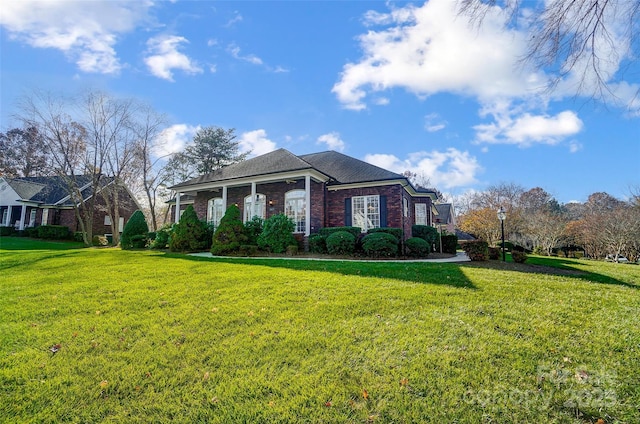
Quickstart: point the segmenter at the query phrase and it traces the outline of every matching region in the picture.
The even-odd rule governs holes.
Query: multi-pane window
[[[293,190],[285,193],[285,214],[295,224],[295,232],[301,233],[306,231],[306,194],[305,190]]]
[[[418,225],[428,225],[427,222],[427,205],[423,203],[416,203],[415,206],[415,224]]]
[[[352,198],[352,222],[354,226],[359,227],[365,232],[372,228],[376,228],[380,227],[380,196],[376,195],[369,196],[356,196]]]
[[[207,212],[207,222],[215,228],[219,226],[220,221],[224,214],[223,203],[223,198],[212,198],[214,199],[209,199],[208,203]]]
[[[265,203],[266,196],[263,194],[256,194],[255,205],[254,209],[254,203],[251,195],[245,197],[244,204],[244,222],[250,221],[255,216],[265,220],[266,212],[266,201]]]

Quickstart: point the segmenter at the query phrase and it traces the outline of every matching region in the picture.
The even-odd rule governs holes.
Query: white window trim
[[[379,228],[381,223],[380,200],[380,195],[365,195],[363,196],[354,196],[351,198],[352,206],[351,210],[352,218],[352,225],[361,228],[362,232],[365,233],[372,228]],[[369,203],[374,197],[377,202],[377,225],[372,221],[367,212]],[[359,225],[356,221],[356,209],[355,205],[357,199],[363,199],[363,209],[364,214],[363,219],[363,225]]]
[[[37,210],[35,209],[31,209],[30,214],[28,227],[34,227],[35,225],[37,213]]]
[[[45,208],[44,210],[43,208],[41,219],[41,225],[47,225],[48,223],[49,208]]]
[[[284,211],[288,218],[292,220],[294,224],[294,233],[306,233],[306,206],[307,208],[306,199],[306,190],[302,189],[295,189],[289,191],[285,193],[285,204]],[[292,200],[297,202],[301,200],[303,201],[303,206],[301,210],[295,210],[292,217],[288,212],[288,202]]]
[[[215,198],[212,198],[208,200],[207,207],[207,222],[215,227],[219,226],[221,219],[224,215],[224,200],[219,197]],[[219,206],[219,210],[215,210],[217,206]]]
[[[262,219],[266,219],[266,196],[260,193],[256,193],[256,197],[258,200],[257,204],[261,206],[258,214],[255,214],[254,211],[252,199],[252,195],[249,195],[244,198],[244,211],[243,215],[244,219],[243,222],[248,222],[256,216]]]
[[[416,203],[415,206],[415,224],[418,225],[428,225],[427,212],[427,204],[423,203]],[[418,221],[421,220],[424,219],[424,223]],[[419,209],[423,209],[423,211],[419,211]]]

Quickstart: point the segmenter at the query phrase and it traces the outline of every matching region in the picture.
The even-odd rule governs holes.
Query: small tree
[[[136,210],[127,222],[123,230],[120,242],[123,249],[144,248],[147,242],[149,229],[144,215],[140,210]]]
[[[209,244],[210,233],[206,224],[198,219],[197,215],[192,205],[189,205],[182,214],[181,218],[174,228],[170,238],[169,247],[172,252],[178,251],[182,252],[189,251],[198,251],[206,249]]]
[[[274,253],[282,253],[286,251],[288,246],[295,245],[297,246],[297,242],[292,234],[295,228],[294,224],[285,214],[277,214],[264,221],[264,227],[262,232],[258,237],[258,246],[262,249],[268,250]]]
[[[227,209],[218,226],[213,236],[213,241],[211,249],[211,253],[215,255],[223,255],[238,252],[241,246],[247,242],[247,238],[244,226],[240,218],[241,214],[237,205],[230,205]]]

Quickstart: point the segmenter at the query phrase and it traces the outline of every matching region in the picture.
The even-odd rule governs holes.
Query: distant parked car
[[[630,261],[625,257],[620,255],[620,256],[613,255],[609,254],[610,255],[607,255],[605,259],[608,261],[622,263],[627,263]]]

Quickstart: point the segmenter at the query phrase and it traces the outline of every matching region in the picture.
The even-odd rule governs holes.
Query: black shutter
[[[351,226],[352,224],[352,205],[351,198],[345,198],[345,208],[344,225],[347,226]]]
[[[387,221],[387,196],[385,195],[380,195],[379,197],[380,217],[380,225],[382,228],[386,228],[388,226]]]

